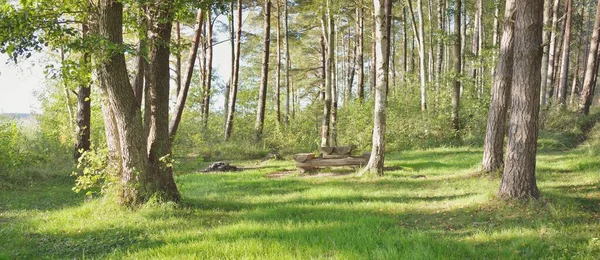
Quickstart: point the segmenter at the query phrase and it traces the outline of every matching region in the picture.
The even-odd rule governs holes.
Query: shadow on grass
[[[46,177],[25,187],[19,187],[13,190],[0,190],[0,210],[54,210],[79,205],[83,203],[85,195],[76,193],[71,189],[74,185],[74,180],[71,176],[58,175]]]

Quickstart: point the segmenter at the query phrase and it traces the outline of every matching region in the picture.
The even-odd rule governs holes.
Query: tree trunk
[[[78,88],[77,96],[78,104],[78,108],[76,118],[77,130],[74,153],[75,160],[78,160],[81,156],[83,152],[90,150],[91,142],[90,130],[91,124],[91,101],[90,97],[91,91],[91,85],[87,82],[82,82]],[[85,70],[87,74],[91,69],[90,52],[84,52],[81,61],[81,68]],[[88,36],[88,28],[87,24],[83,24],[82,29],[83,38]]]
[[[477,0],[475,14],[473,22],[472,43],[472,53],[473,57],[471,78],[475,81],[474,96],[478,91],[478,70],[478,66],[480,47],[480,29],[481,31],[480,22],[482,9],[482,5],[481,0]]]
[[[358,97],[360,102],[364,101],[364,53],[363,55],[364,49],[364,27],[363,0],[359,0],[359,5],[357,8],[356,13],[356,26],[357,42],[358,46],[357,51],[357,57],[358,61],[357,63],[358,69],[357,81]]]
[[[541,87],[543,92],[544,90],[545,96],[542,101],[542,104],[545,105],[549,103],[553,95],[554,85],[554,77],[553,79],[555,69],[556,37],[557,26],[558,20],[558,12],[560,0],[554,0],[553,10],[550,39],[548,54],[548,66],[545,84]]]
[[[288,25],[288,10],[287,6],[288,6],[287,0],[284,0],[284,26],[285,56],[286,60],[285,71],[285,84],[286,94],[285,103],[286,101],[285,108],[285,119],[286,125],[289,125],[290,113],[290,79],[291,59],[289,49]]]
[[[181,52],[178,48],[178,50],[175,54],[176,60],[175,65],[175,71],[176,77],[175,75],[176,89],[176,94],[177,96],[180,91],[182,86],[182,75]],[[181,35],[180,22],[176,20],[176,36],[175,41],[178,47],[179,47],[181,44]]]
[[[231,136],[233,129],[233,123],[235,111],[235,105],[236,101],[239,78],[240,49],[241,42],[242,22],[242,0],[238,0],[237,4],[238,6],[237,15],[238,13],[237,28],[236,38],[235,59],[235,63],[232,83],[230,91],[228,106],[228,114],[226,122],[225,133],[224,138],[227,142]]]
[[[572,0],[567,0],[567,10],[565,23],[564,30],[563,44],[562,57],[562,62],[560,78],[560,85],[558,93],[558,98],[560,106],[564,108],[566,104],[566,99],[568,87],[568,81],[569,59],[570,45],[571,31],[572,9]]]
[[[210,108],[209,110],[212,84],[213,57],[213,24],[211,16],[211,12],[209,8],[206,12],[206,24],[207,28],[206,33],[206,51],[207,55],[206,62],[207,63],[205,71],[206,73],[205,77],[205,82],[203,98],[203,107],[202,125],[203,129],[207,128],[209,116]]]
[[[347,81],[347,86],[346,91],[347,93],[345,102],[348,103],[351,99],[352,101],[352,88],[354,80],[356,70],[357,56],[357,41],[355,40],[353,45],[352,43],[352,49],[351,58],[348,59],[350,63],[348,66]],[[349,47],[351,43],[350,36],[349,34],[348,43]],[[357,34],[355,29],[354,36],[356,40]],[[350,53],[350,50],[347,51]],[[349,29],[350,31],[350,26]]]
[[[593,98],[595,90],[596,81],[598,69],[598,47],[600,39],[600,0],[596,7],[596,13],[594,25],[592,35],[590,42],[590,46],[587,60],[586,71],[582,88],[578,108],[578,114],[583,115],[588,115],[589,111]]]
[[[281,107],[280,100],[281,100],[280,96],[281,85],[280,87],[281,81],[281,44],[282,46],[281,39],[281,27],[280,22],[281,18],[280,9],[280,5],[279,0],[276,0],[276,30],[277,52],[276,57],[277,61],[276,74],[276,83],[275,90],[276,114],[277,122],[281,124]]]
[[[549,52],[549,41],[552,29],[547,29],[551,27],[551,19],[553,7],[552,0],[544,0],[544,19],[543,17],[544,29],[542,38],[543,48],[543,52],[541,74],[541,105],[546,105],[546,86],[548,66]]]
[[[322,21],[322,33],[326,48],[324,48],[325,57],[324,70],[325,79],[324,94],[324,106],[321,127],[321,145],[322,147],[331,145],[330,134],[331,107],[332,105],[332,91],[333,79],[332,75],[334,52],[334,27],[333,17],[330,0],[327,0],[326,13],[323,14]]]
[[[458,138],[459,135],[460,126],[459,119],[460,95],[461,85],[460,79],[461,69],[461,33],[461,10],[462,0],[456,0],[455,4],[454,15],[454,33],[455,33],[453,58],[454,60],[454,79],[451,104],[452,106],[451,119],[453,128]]]
[[[332,63],[331,66],[332,79],[331,88],[332,105],[331,103],[331,125],[330,138],[329,142],[330,146],[337,146],[337,121],[338,99],[338,72],[337,70],[338,66],[337,55],[334,54],[336,49],[335,45],[337,41],[337,33],[334,22],[333,23],[333,17],[331,18],[330,37],[329,52]]]
[[[408,19],[406,18],[407,14],[406,11],[406,7],[402,7],[403,14],[402,12],[403,17],[402,21],[403,25],[403,31],[402,29],[403,37],[403,76],[405,82],[406,80],[406,75],[408,71],[408,30],[407,25]]]
[[[169,41],[171,37],[173,14],[170,9],[173,7],[173,2],[163,2],[154,4],[150,13],[156,14],[155,20],[159,21],[151,30],[153,36],[149,38],[150,45],[149,54],[149,92],[150,96],[149,105],[145,108],[151,110],[150,117],[148,137],[147,141],[148,169],[148,174],[140,175],[140,188],[146,196],[144,201],[153,196],[157,196],[159,200],[175,201],[179,201],[181,198],[173,177],[173,169],[170,162],[172,154],[170,145],[169,134],[169,101],[170,75],[169,62],[170,54]]]
[[[135,97],[135,101],[138,107],[141,107],[142,102],[144,95],[144,91],[147,65],[147,59],[146,61],[148,44],[147,43],[147,19],[145,15],[145,5],[137,12],[139,12],[137,20],[139,24],[138,33],[137,37],[139,42],[136,50],[137,54],[136,59],[136,73],[134,77],[134,81],[132,85],[134,92]]]
[[[521,0],[515,14],[514,51],[514,57],[520,57],[514,60],[513,69],[511,104],[511,113],[508,134],[508,139],[506,163],[498,196],[502,198],[515,199],[539,198],[539,193],[536,183],[535,173],[536,165],[536,146],[538,130],[539,102],[539,89],[541,78],[540,74],[542,50],[540,47],[542,42],[543,14],[543,2],[538,0]]]
[[[436,69],[435,86],[435,103],[436,107],[439,107],[440,86],[441,82],[440,81],[442,72],[442,68],[444,57],[444,48],[445,26],[445,21],[444,17],[446,0],[440,0],[438,8],[438,26],[437,49]]]
[[[408,5],[410,13],[412,24],[414,34],[417,41],[418,52],[419,58],[420,81],[421,99],[421,111],[427,111],[427,105],[426,98],[427,100],[426,89],[426,73],[425,66],[424,39],[424,29],[422,13],[422,0],[417,0],[417,13],[419,22],[418,23],[418,29],[417,27],[412,6],[412,0],[408,0]]]
[[[224,97],[224,110],[223,117],[224,115],[223,124],[224,132],[227,125],[227,121],[229,105],[229,98],[231,87],[233,82],[233,78],[235,63],[235,44],[234,40],[235,36],[234,19],[233,15],[234,11],[234,1],[230,1],[230,16],[228,17],[228,21],[229,29],[228,27],[229,36],[231,60],[230,59],[231,65],[231,73],[228,81],[225,86]]]
[[[271,0],[265,0],[264,19],[264,44],[262,66],[261,79],[261,83],[259,91],[257,115],[255,126],[255,140],[258,142],[262,140],[262,135],[263,133],[265,110],[268,79],[269,58],[270,32],[270,20],[271,4]]]
[[[573,104],[575,96],[577,95],[577,80],[579,76],[580,64],[580,51],[577,52],[577,57],[575,65],[575,70],[573,74],[572,80],[571,95],[569,101],[569,106],[571,106]]]
[[[177,100],[175,106],[174,115],[171,119],[169,126],[169,138],[172,142],[176,134],[182,116],[190,86],[193,73],[194,69],[194,66],[197,55],[198,48],[200,43],[201,29],[203,25],[204,18],[202,9],[197,11],[197,16],[196,18],[197,22],[194,33],[192,45],[190,49],[188,60],[188,66],[186,70],[186,74],[185,81],[182,87],[181,91],[178,92]]]
[[[390,32],[392,0],[374,0],[374,6],[376,34],[375,42],[376,44],[376,50],[377,86],[375,90],[374,126],[373,130],[372,149],[370,158],[363,172],[367,171],[382,176],[384,172],[385,144],[386,118],[387,91],[390,49]]]
[[[496,172],[502,168],[503,164],[503,157],[504,141],[506,126],[506,119],[510,97],[513,74],[513,48],[514,18],[515,0],[507,0],[505,9],[503,31],[498,59],[492,92],[491,101],[488,117],[486,136],[484,145],[483,164],[483,170],[489,173]]]

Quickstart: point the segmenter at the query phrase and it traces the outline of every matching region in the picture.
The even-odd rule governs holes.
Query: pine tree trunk
[[[359,6],[357,7],[356,14],[357,18],[356,25],[357,42],[358,46],[357,51],[357,56],[358,62],[357,61],[358,70],[357,80],[358,97],[360,102],[364,101],[364,41],[364,32],[363,28],[364,28],[363,0],[359,0]]]
[[[234,10],[234,1],[230,1],[230,14],[228,18],[228,23],[229,27],[228,31],[230,40],[229,39],[230,44],[231,66],[230,68],[231,70],[229,79],[225,86],[224,97],[224,110],[223,117],[224,115],[223,124],[224,132],[227,127],[227,121],[229,105],[229,96],[231,91],[231,87],[233,83],[233,76],[235,68],[235,44],[234,37],[235,39],[234,16],[233,17]]]
[[[461,27],[461,10],[462,0],[455,0],[454,17],[454,33],[455,33],[453,58],[454,62],[454,76],[453,89],[451,99],[452,110],[451,115],[452,124],[453,128],[456,133],[457,137],[459,136],[460,125],[459,120],[460,96],[461,86],[460,78],[461,70],[461,57],[462,59],[461,51],[462,47],[461,46],[461,36],[462,32]]]
[[[578,114],[583,115],[588,115],[589,111],[593,98],[595,90],[596,81],[598,69],[598,47],[600,39],[600,0],[596,7],[596,13],[594,25],[592,35],[590,42],[590,46],[587,60],[586,71],[582,88],[578,108]]]
[[[544,19],[543,17],[544,29],[542,38],[543,48],[543,52],[541,74],[541,105],[546,105],[546,86],[548,66],[549,52],[549,41],[552,29],[547,29],[551,27],[551,19],[553,7],[552,2],[554,0],[544,0]]]
[[[230,138],[233,131],[233,124],[235,111],[235,107],[238,87],[239,77],[240,50],[241,43],[242,21],[242,0],[238,0],[237,5],[238,5],[237,14],[238,17],[237,22],[236,42],[235,55],[235,61],[232,84],[230,91],[228,106],[228,113],[226,123],[224,138],[226,141]]]
[[[445,21],[444,17],[446,0],[440,0],[438,8],[438,27],[437,48],[436,70],[435,85],[435,92],[436,94],[435,99],[435,103],[436,107],[439,107],[439,101],[441,80],[442,69],[444,57],[444,48],[445,26]]]
[[[562,55],[562,62],[560,78],[560,85],[558,93],[558,98],[560,107],[565,107],[566,103],[566,99],[568,87],[568,81],[569,59],[570,45],[571,31],[572,9],[572,0],[567,0],[567,10],[565,23],[564,28],[563,46]]]
[[[206,44],[207,62],[206,69],[205,84],[203,98],[203,109],[202,124],[203,130],[207,128],[209,116],[210,108],[209,110],[212,84],[213,57],[213,22],[212,22],[210,9],[206,11],[206,24],[207,28],[206,35]]]
[[[520,0],[515,15],[514,50],[514,57],[513,72],[511,102],[511,113],[508,134],[508,139],[506,163],[502,177],[501,184],[498,196],[502,198],[513,199],[521,199],[538,198],[540,194],[537,187],[535,178],[537,137],[538,131],[538,120],[540,104],[539,87],[542,76],[538,73],[541,69],[541,61],[542,51],[541,46],[543,22],[543,2],[538,0]]]
[[[280,96],[281,86],[281,44],[282,46],[281,39],[281,22],[280,5],[279,0],[276,0],[276,36],[277,46],[276,50],[277,52],[276,57],[277,61],[276,72],[275,96],[276,108],[276,114],[277,122],[281,124],[281,104],[280,100],[281,100]]]
[[[386,118],[387,91],[390,49],[390,33],[392,0],[374,0],[374,7],[376,30],[376,36],[374,40],[376,44],[376,50],[377,86],[375,90],[374,126],[373,131],[372,152],[368,163],[363,172],[366,171],[382,176],[384,172],[385,144]]]
[[[572,80],[571,95],[569,101],[569,106],[573,105],[575,96],[577,95],[577,80],[579,76],[580,64],[580,51],[577,52],[577,57],[575,65],[575,71],[573,75]]]
[[[261,79],[261,83],[259,91],[258,101],[257,116],[255,126],[255,141],[262,141],[262,136],[263,132],[265,111],[267,90],[269,67],[269,59],[270,53],[269,49],[270,43],[270,20],[271,4],[271,0],[265,0],[264,19],[264,44],[262,66]]]
[[[555,68],[556,40],[557,36],[556,35],[558,19],[558,14],[559,4],[560,0],[554,0],[553,10],[550,39],[549,40],[548,59],[546,81],[542,87],[542,91],[546,94],[542,101],[543,106],[544,105],[548,104],[553,96],[554,86],[554,77],[553,79]]]
[[[286,125],[289,124],[290,114],[290,79],[291,59],[289,49],[288,25],[288,10],[287,6],[288,6],[287,0],[284,0],[284,21],[285,55],[286,59],[285,74],[285,82],[286,94],[285,103],[286,101],[285,108],[285,119]]]
[[[479,67],[478,66],[480,46],[480,29],[481,31],[480,24],[480,20],[482,9],[482,5],[481,0],[477,0],[475,14],[473,22],[472,43],[472,50],[473,60],[471,64],[472,66],[472,71],[471,76],[474,81],[475,79],[475,86],[473,94],[478,93],[478,71]]]
[[[332,100],[332,93],[333,77],[332,76],[334,52],[334,31],[333,26],[334,26],[330,0],[327,0],[326,15],[324,12],[322,19],[322,31],[324,42],[326,46],[324,49],[325,56],[324,61],[324,73],[325,77],[324,94],[324,105],[321,126],[321,145],[322,147],[331,145],[330,134],[330,127]]]
[[[496,172],[502,168],[503,164],[503,154],[508,106],[510,99],[511,87],[513,75],[513,50],[514,20],[515,0],[507,0],[505,9],[503,31],[498,59],[492,92],[491,100],[488,117],[486,135],[484,146],[483,163],[483,170],[489,173]]]

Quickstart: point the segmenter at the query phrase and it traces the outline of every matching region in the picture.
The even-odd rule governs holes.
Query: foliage
[[[77,167],[78,171],[73,171],[72,176],[76,176],[75,185],[72,189],[76,192],[87,191],[85,195],[89,196],[93,195],[99,189],[101,194],[105,194],[117,180],[116,176],[114,176],[114,172],[108,166],[108,153],[107,149],[92,149],[89,151],[84,151],[78,161]]]
[[[0,118],[0,175],[9,175],[21,168],[27,163],[28,159],[27,153],[23,150],[23,146],[25,139],[22,132],[18,127],[16,122],[11,120],[5,120]]]

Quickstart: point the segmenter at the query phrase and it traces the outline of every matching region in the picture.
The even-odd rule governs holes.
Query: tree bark
[[[562,53],[562,62],[560,78],[560,85],[558,93],[558,98],[560,106],[564,108],[566,104],[566,99],[568,87],[568,79],[569,61],[570,45],[571,31],[572,9],[572,0],[567,0],[567,10],[565,23],[564,30],[563,44]]]
[[[364,15],[363,11],[364,9],[363,4],[363,0],[358,0],[359,4],[356,10],[356,19],[357,19],[356,23],[357,45],[358,43],[357,54],[357,64],[358,68],[357,81],[358,97],[360,102],[364,101],[364,41]]]
[[[376,38],[374,39],[376,44],[376,50],[377,86],[375,90],[374,126],[373,130],[372,149],[371,155],[367,164],[362,173],[366,172],[375,173],[380,176],[383,176],[384,172],[385,146],[386,118],[387,91],[390,49],[390,30],[391,20],[392,0],[374,0],[375,25]]]
[[[179,124],[181,120],[187,97],[189,90],[194,69],[194,66],[197,55],[198,48],[200,43],[201,29],[203,25],[204,17],[201,8],[197,13],[196,19],[197,23],[195,28],[192,45],[189,53],[188,62],[188,66],[186,70],[186,74],[185,81],[182,87],[181,91],[178,92],[177,100],[175,106],[174,115],[171,119],[169,126],[169,137],[172,142],[176,134]]]
[[[176,61],[175,62],[175,70],[176,94],[177,96],[180,91],[182,87],[182,71],[181,56],[181,52],[178,48],[178,50],[175,54]],[[181,29],[180,22],[176,20],[176,24],[175,26],[176,30],[175,37],[175,41],[178,47],[181,45]]]
[[[596,7],[596,14],[595,19],[588,55],[585,75],[580,97],[578,108],[578,114],[583,115],[588,115],[591,104],[592,103],[595,90],[596,81],[598,69],[598,47],[600,39],[600,0]]]
[[[445,21],[444,17],[446,0],[440,0],[438,8],[438,26],[437,49],[436,69],[435,86],[435,103],[436,107],[439,107],[439,100],[441,83],[440,80],[442,71],[442,67],[444,58],[444,48],[445,26]]]
[[[281,93],[280,95],[281,87],[281,44],[282,46],[281,39],[281,22],[280,5],[279,0],[276,0],[276,33],[277,49],[276,60],[277,58],[276,75],[275,97],[276,105],[276,114],[277,122],[281,124],[281,106],[280,102],[281,98],[280,99]]]
[[[454,17],[454,33],[455,33],[453,58],[454,60],[454,76],[453,89],[451,98],[451,102],[452,108],[451,117],[453,129],[456,133],[457,137],[459,136],[460,125],[459,120],[460,95],[461,87],[460,77],[462,64],[461,66],[461,33],[461,10],[462,0],[455,0]]]
[[[419,59],[419,70],[420,72],[419,76],[420,80],[421,100],[421,111],[427,111],[426,76],[425,64],[424,41],[424,29],[422,13],[422,0],[417,0],[418,28],[417,27],[412,6],[412,0],[408,0],[408,5],[412,22],[413,31],[417,42],[418,51]]]
[[[321,147],[327,146],[331,145],[330,132],[332,97],[332,93],[333,77],[332,76],[334,52],[334,27],[333,17],[330,0],[327,0],[326,13],[323,14],[322,23],[322,32],[324,41],[327,47],[323,49],[325,54],[324,65],[325,84],[324,89],[324,104],[321,127]]]
[[[515,0],[507,0],[505,9],[503,31],[498,59],[492,92],[487,124],[487,128],[484,146],[483,163],[483,170],[489,173],[496,172],[502,168],[503,164],[503,157],[504,141],[506,125],[506,119],[510,97],[513,74],[513,48]]]
[[[290,113],[290,79],[291,59],[289,49],[288,25],[288,5],[287,0],[284,0],[284,33],[285,57],[286,61],[285,70],[285,89],[286,93],[285,102],[285,121],[286,125],[289,125]]]
[[[514,60],[511,101],[511,113],[508,134],[508,139],[506,163],[498,196],[502,198],[513,199],[539,198],[539,191],[536,184],[535,172],[536,166],[536,146],[538,131],[538,120],[540,104],[539,87],[541,79],[540,75],[542,50],[540,47],[542,42],[543,14],[543,2],[538,0],[522,0],[516,9],[515,18],[514,47],[514,57],[520,57]]]
[[[78,104],[77,114],[76,116],[77,130],[74,153],[75,160],[78,160],[81,156],[83,152],[90,150],[91,142],[91,137],[90,133],[91,125],[91,101],[90,97],[91,91],[91,86],[89,82],[81,82],[78,88],[77,96]],[[86,73],[89,73],[91,69],[90,53],[85,51],[81,60],[81,68],[85,70]],[[82,36],[87,37],[89,33],[88,26],[89,25],[85,24],[82,27]]]
[[[543,52],[541,74],[541,105],[546,105],[546,84],[548,67],[549,51],[549,41],[552,29],[547,29],[551,27],[551,23],[552,19],[551,19],[553,7],[553,0],[544,0],[544,16],[543,21],[544,25],[544,29],[542,37],[543,48]]]
[[[235,105],[236,101],[239,78],[240,49],[241,43],[242,21],[242,0],[238,0],[237,5],[238,5],[237,14],[238,17],[237,22],[236,43],[235,54],[235,63],[232,83],[230,91],[228,106],[228,113],[225,130],[224,138],[227,142],[231,136],[233,129],[233,123],[235,111]]]
[[[264,19],[264,44],[262,66],[261,79],[261,83],[259,91],[257,115],[255,126],[255,140],[258,142],[262,140],[263,129],[264,125],[264,120],[268,79],[269,58],[270,32],[270,20],[271,4],[271,0],[265,0]]]

